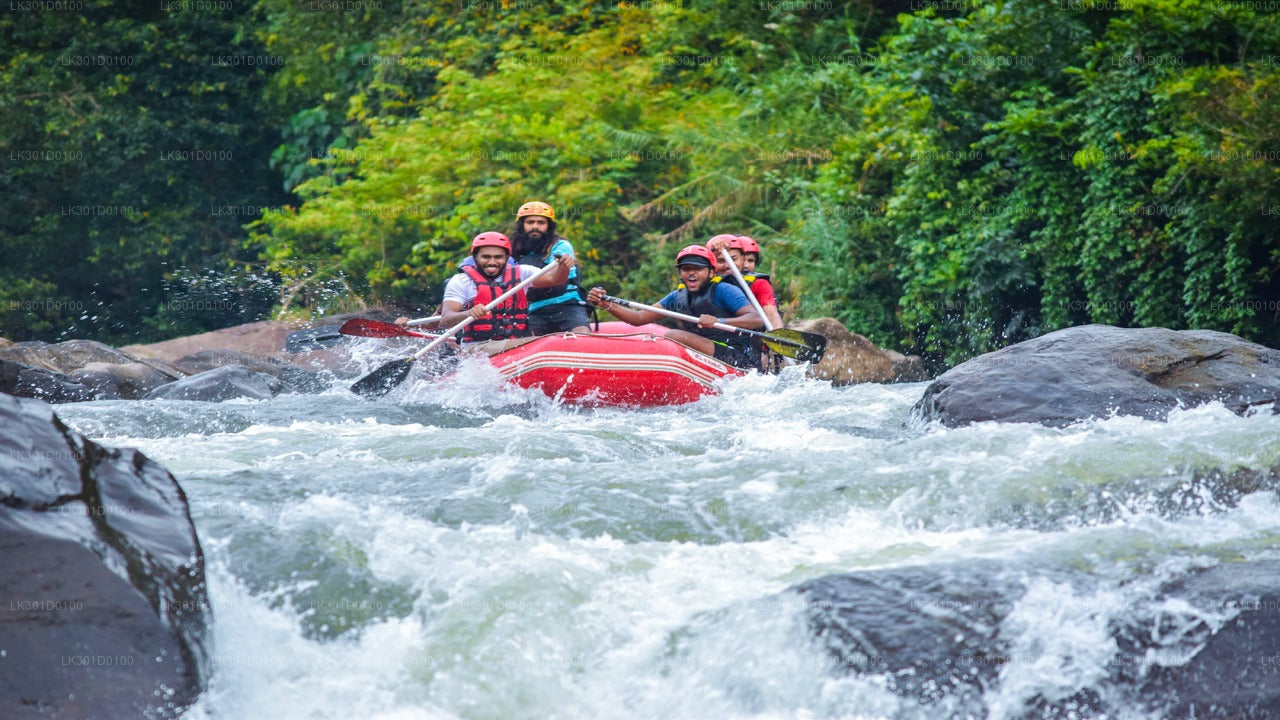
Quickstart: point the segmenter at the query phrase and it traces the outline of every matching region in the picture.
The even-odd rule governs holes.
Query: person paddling
[[[722,258],[721,250],[726,249],[735,265],[758,302],[767,322],[767,329],[781,328],[784,324],[777,307],[777,300],[768,275],[754,273],[753,269],[747,269],[746,252],[749,248],[757,259],[759,255],[759,245],[751,238],[744,236],[722,234],[714,236],[706,245],[719,261],[717,272],[723,278],[723,282],[736,282]]]
[[[667,338],[736,367],[750,370],[759,366],[759,348],[753,339],[746,335],[710,327],[718,322],[745,329],[755,329],[762,326],[762,321],[741,290],[730,284],[712,281],[715,258],[704,246],[692,245],[678,251],[675,262],[681,281],[681,285],[653,306],[699,317],[698,323],[681,322],[682,329],[672,330],[665,334]],[[659,321],[663,316],[653,311],[625,308],[605,300],[606,290],[600,286],[590,290],[588,301],[630,324],[639,325]]]
[[[512,265],[507,262],[512,250],[511,241],[502,232],[482,232],[474,238],[470,250],[475,265],[464,265],[446,284],[442,304],[441,325],[451,326],[461,322],[469,315],[476,318],[464,331],[462,338],[464,344],[504,340],[532,335],[528,323],[528,299],[525,291],[519,292],[490,313],[485,306],[524,279],[536,274],[541,268],[528,265]],[[562,255],[553,260],[561,267],[534,280],[531,287],[552,287],[566,282],[575,263],[572,255]]]
[[[535,335],[563,332],[588,333],[589,315],[578,284],[578,272],[576,268],[571,269],[568,279],[548,287],[536,287],[528,291],[528,322],[531,332]],[[545,202],[531,201],[522,205],[517,211],[513,254],[519,263],[537,268],[545,267],[556,256],[574,257],[573,246],[556,232],[555,210]]]

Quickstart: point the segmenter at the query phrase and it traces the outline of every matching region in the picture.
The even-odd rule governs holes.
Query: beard
[[[554,225],[550,227],[544,232],[540,231],[526,232],[521,221],[512,238],[516,257],[522,257],[528,254],[545,251],[548,241],[555,237]]]

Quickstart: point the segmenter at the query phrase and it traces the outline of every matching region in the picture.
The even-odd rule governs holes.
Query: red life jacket
[[[473,321],[463,332],[463,342],[478,342],[528,336],[527,315],[528,300],[523,290],[491,310],[491,316]],[[488,304],[519,283],[519,267],[507,264],[499,278],[488,278],[475,266],[465,266],[460,269],[471,278],[477,289],[477,295],[468,308]]]

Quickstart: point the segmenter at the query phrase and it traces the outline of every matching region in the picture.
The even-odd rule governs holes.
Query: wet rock
[[[146,395],[146,399],[191,400],[215,402],[238,398],[262,400],[269,399],[280,393],[285,386],[281,380],[269,374],[254,371],[239,365],[226,365],[209,370],[157,388]]]
[[[0,358],[0,392],[12,396],[38,399],[51,403],[81,402],[95,399],[96,395],[92,389],[81,384],[73,378],[61,373],[39,368],[35,368]]]
[[[209,669],[206,641],[209,609],[201,550],[184,495],[172,475],[134,449],[104,449],[65,427],[44,402],[0,396],[0,628],[0,718],[175,717],[197,698]]]
[[[88,388],[94,393],[95,399],[140,399],[156,388],[174,381],[178,376],[170,375],[147,363],[135,362],[119,364],[92,362],[71,373],[69,377],[77,383]]]
[[[236,365],[244,367],[254,372],[271,375],[284,383],[278,392],[318,392],[327,388],[328,384],[323,375],[303,369],[284,361],[274,358],[247,354],[232,350],[214,349],[194,353],[178,360],[173,365],[190,374],[197,374],[216,368]]]
[[[922,381],[928,379],[919,356],[905,356],[899,353],[878,348],[865,337],[851,332],[833,317],[791,322],[789,328],[824,335],[828,340],[825,353],[821,361],[810,368],[809,375],[817,379],[828,380],[837,386],[868,382],[886,383]]]
[[[1219,401],[1237,414],[1258,406],[1276,410],[1280,401],[1280,352],[1226,333],[1205,330],[1177,331],[1160,328],[1119,328],[1097,324],[1061,330],[969,360],[936,378],[912,411],[919,417],[954,427],[985,421],[1036,422],[1051,426],[1064,426],[1083,419],[1118,414],[1163,420],[1172,409]]]
[[[1118,631],[1120,645],[1131,660],[1127,665],[1129,677],[1152,708],[1168,717],[1223,718],[1280,718],[1280,560],[1222,564],[1171,584],[1144,610],[1128,620]]]
[[[982,687],[992,681],[1008,658],[998,635],[1001,622],[1024,589],[1020,583],[1003,579],[989,567],[971,567],[958,571],[933,567],[874,571],[819,578],[794,588],[808,603],[810,628],[833,656],[848,672],[884,676],[891,690],[916,701],[953,712],[980,710]]]
[[[39,343],[20,343],[8,348],[0,349],[0,359],[5,359],[31,367],[42,369],[57,373],[68,374],[91,363],[124,364],[136,362],[134,357],[102,343],[89,340],[71,340],[55,344]]]
[[[1280,717],[1280,559],[1220,564],[1153,588],[1139,578],[1119,590],[1128,600],[1096,602],[1093,580],[1054,571],[1004,572],[989,562],[866,571],[814,579],[792,589],[805,599],[809,627],[838,665],[851,674],[879,678],[889,690],[929,710],[923,717],[985,717],[993,709],[986,704],[993,698],[1018,699],[1022,718],[1126,717],[1145,707],[1153,717],[1266,719]],[[1082,663],[1077,688],[1048,679],[1046,693],[1003,687],[1012,678],[1025,678],[1027,672],[1053,672],[1053,658],[1025,656],[1043,638],[1018,636],[1027,631],[1011,620],[1015,610],[1036,609],[1046,601],[1043,593],[1028,600],[1028,586],[1046,580],[1078,596],[1086,615],[1100,614],[1106,636],[1099,648],[1099,660],[1074,659],[1069,649],[1058,661]]]

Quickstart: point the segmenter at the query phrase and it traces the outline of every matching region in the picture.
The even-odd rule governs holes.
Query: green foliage
[[[655,299],[672,285],[671,252],[720,232],[748,233],[761,242],[786,315],[832,315],[880,344],[924,354],[935,368],[1060,327],[1088,322],[1213,328],[1280,345],[1280,242],[1274,229],[1280,186],[1280,16],[1240,3],[1203,4],[1158,0],[1103,4],[994,0],[982,3],[649,3],[355,2],[331,13],[289,0],[267,0],[225,17],[133,16],[103,0],[94,6],[93,33],[37,15],[2,19],[5,94],[0,136],[10,147],[42,147],[46,131],[70,148],[120,147],[119,157],[4,169],[7,205],[0,245],[21,259],[3,270],[4,298],[91,299],[85,314],[59,303],[0,306],[1,331],[25,337],[125,328],[78,316],[149,317],[143,326],[156,335],[192,325],[162,306],[179,293],[234,292],[183,267],[239,267],[258,257],[280,282],[278,310],[332,309],[335,294],[432,308],[471,236],[485,230],[512,231],[514,208],[530,198],[550,202],[578,252],[585,279],[639,300]],[[242,147],[252,169],[153,163],[155,147],[201,147]],[[50,60],[74,52],[123,47],[149,60],[140,68],[64,68]],[[139,213],[66,220],[49,209],[81,197],[141,207]],[[233,71],[195,67],[190,57],[255,51],[280,62]],[[271,207],[260,217],[200,217],[210,195],[225,203]],[[235,302],[258,310],[266,289],[259,283]]]
[[[254,109],[266,74],[260,48],[237,33],[244,16],[183,10],[167,11],[99,0],[88,4],[82,16],[54,10],[17,10],[0,18],[0,147],[8,155],[0,179],[0,285],[9,301],[0,334],[16,339],[86,336],[111,341],[132,341],[183,331],[221,327],[240,313],[174,309],[165,283],[184,268],[239,269],[256,254],[243,251],[242,220],[263,205],[281,200],[264,162],[274,141]]]

